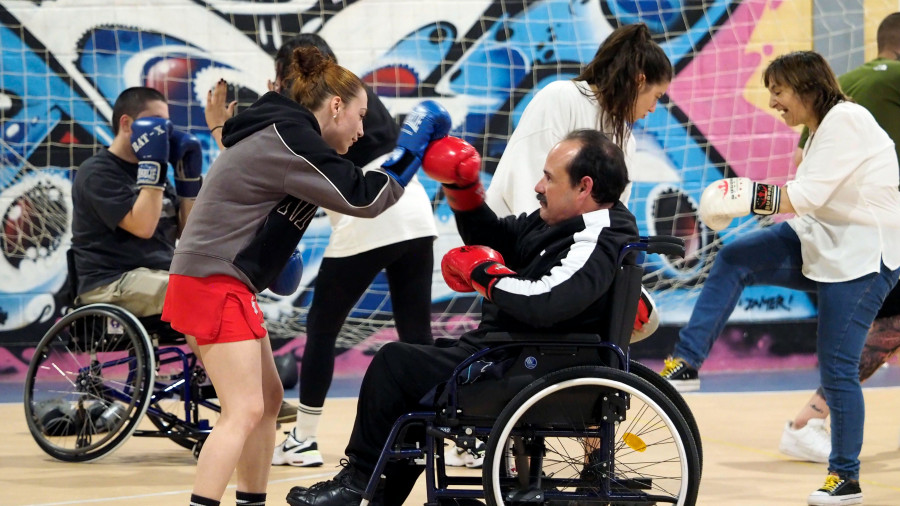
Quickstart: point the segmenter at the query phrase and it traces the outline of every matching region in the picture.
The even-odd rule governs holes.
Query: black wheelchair
[[[24,409],[30,433],[40,448],[53,457],[66,462],[88,462],[102,458],[118,448],[131,436],[167,438],[198,455],[220,411],[214,391],[196,357],[186,345],[184,337],[156,317],[138,318],[126,310],[111,304],[90,304],[72,309],[54,324],[39,342],[30,361],[24,389]],[[71,301],[76,284],[74,265],[69,254],[69,281]],[[150,423],[142,425],[145,415]]]
[[[612,288],[616,296],[608,309],[610,326],[605,334],[488,334],[486,347],[459,364],[429,409],[401,416],[394,425],[363,496],[362,505],[373,503],[386,466],[424,465],[428,506],[467,504],[482,498],[490,505],[607,505],[630,506],[664,504],[693,505],[696,501],[701,474],[702,452],[699,430],[689,408],[677,391],[654,371],[628,358],[628,346],[639,300],[643,270],[637,263],[638,252],[684,256],[684,242],[676,237],[643,237],[623,249]],[[461,448],[474,449],[478,439],[486,444],[482,476],[448,475],[442,451],[448,439]],[[472,369],[480,371],[482,377],[472,382]]]

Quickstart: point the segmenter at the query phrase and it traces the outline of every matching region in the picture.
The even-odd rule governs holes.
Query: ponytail
[[[645,76],[645,86],[671,82],[675,73],[669,60],[660,46],[652,40],[652,34],[645,23],[637,23],[623,26],[613,31],[601,45],[592,60],[575,80],[587,82],[592,88],[594,97],[600,106],[600,122],[604,127],[610,126],[612,140],[622,149],[633,128],[628,118],[632,118],[639,90],[639,76]]]

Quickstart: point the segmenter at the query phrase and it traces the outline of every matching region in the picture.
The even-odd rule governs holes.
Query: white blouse
[[[323,256],[330,258],[339,258],[352,256],[384,246],[414,239],[428,237],[437,237],[438,233],[431,205],[431,200],[415,175],[407,185],[403,194],[396,203],[374,218],[353,217],[325,209],[332,226],[332,232]],[[370,162],[363,170],[367,171],[379,167],[390,154],[386,154]]]
[[[602,129],[599,118],[599,106],[587,82],[583,81],[562,80],[549,83],[536,93],[525,109],[502,155],[486,193],[486,203],[499,217],[531,212],[539,208],[534,188],[543,175],[543,170],[548,152],[571,131],[579,129],[594,129],[609,134],[609,129]],[[636,150],[636,141],[630,133],[625,145],[625,157],[627,166]],[[619,200],[627,205],[631,190],[629,183]]]
[[[900,267],[900,171],[893,142],[864,107],[850,102],[843,102],[834,106],[825,116],[815,133],[805,145],[803,159],[797,170],[795,179],[786,183],[785,188],[797,216],[788,222],[797,234],[801,243],[804,275],[814,281],[837,282],[852,280],[873,272],[879,272],[882,261],[890,270]]]

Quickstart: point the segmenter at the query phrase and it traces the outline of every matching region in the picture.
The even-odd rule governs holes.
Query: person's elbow
[[[153,237],[157,228],[158,220],[142,220],[130,215],[129,215],[119,223],[119,227],[129,233],[141,239],[149,239]]]
[[[142,227],[137,229],[130,232],[139,238],[144,239],[148,239],[152,238],[155,232],[156,227]]]

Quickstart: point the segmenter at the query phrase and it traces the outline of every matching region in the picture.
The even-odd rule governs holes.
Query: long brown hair
[[[840,101],[849,100],[842,91],[835,75],[828,63],[821,55],[813,51],[795,51],[778,57],[769,64],[764,73],[763,79],[764,85],[768,89],[771,84],[790,87],[807,106],[811,107],[817,118],[817,124],[821,122],[829,110]]]
[[[645,77],[645,85],[653,85],[672,82],[674,72],[670,61],[660,46],[652,40],[651,32],[645,23],[639,23],[620,27],[613,31],[600,46],[592,60],[575,80],[588,82],[596,91],[594,95],[600,106],[600,116],[601,126],[608,123],[612,128],[612,139],[620,148],[624,148],[625,142],[631,131],[632,126],[629,120],[633,115],[639,90],[638,79],[641,74]]]
[[[363,83],[355,74],[338,64],[332,59],[324,55],[318,48],[310,46],[295,48],[292,54],[293,58],[287,76],[290,86],[288,96],[295,101],[312,111],[316,111],[328,100],[334,96],[340,97],[345,103],[350,101],[363,87]]]

